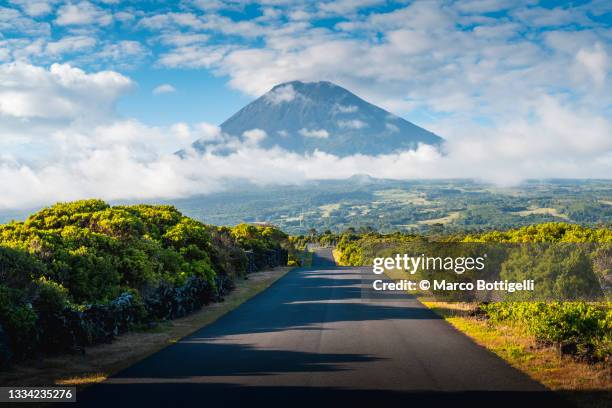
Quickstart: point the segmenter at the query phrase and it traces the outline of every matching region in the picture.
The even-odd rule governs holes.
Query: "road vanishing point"
[[[286,406],[378,407],[396,403],[408,407],[562,407],[568,404],[555,394],[474,342],[410,296],[389,300],[375,300],[362,298],[360,268],[336,267],[329,248],[315,251],[312,267],[292,270],[266,290],[206,327],[79,394],[77,405],[85,407],[181,407]]]

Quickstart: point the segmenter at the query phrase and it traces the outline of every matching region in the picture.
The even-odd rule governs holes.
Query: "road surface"
[[[247,406],[361,406],[376,407],[396,403],[413,406],[530,407],[563,406],[564,402],[541,386],[473,342],[412,298],[407,297],[397,300],[362,300],[359,269],[335,267],[329,250],[319,250],[311,269],[294,269],[265,291],[205,328],[78,395],[79,405],[89,407]]]

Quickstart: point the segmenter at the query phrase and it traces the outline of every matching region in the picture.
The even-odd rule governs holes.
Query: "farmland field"
[[[169,201],[185,213],[204,222],[223,225],[253,222],[271,223],[291,234],[306,233],[309,229],[341,231],[349,227],[370,227],[383,232],[399,230],[421,232],[444,228],[447,232],[465,230],[502,229],[544,222],[560,221],[591,225],[612,223],[612,182],[592,180],[579,181],[567,180],[527,182],[519,186],[503,188],[467,180],[405,181],[383,180],[357,177],[346,180],[313,182],[289,187],[272,187],[244,189]]]

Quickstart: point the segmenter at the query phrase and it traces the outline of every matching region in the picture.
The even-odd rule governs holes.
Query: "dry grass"
[[[474,310],[474,305],[467,303],[422,302],[427,306],[443,317],[456,328],[470,337],[478,344],[488,349],[515,367],[546,386],[564,395],[579,406],[592,408],[607,407],[612,406],[612,371],[608,363],[592,364],[580,361],[568,356],[561,356],[555,347],[542,347],[538,346],[533,336],[525,332],[524,328],[517,325],[494,324],[489,321],[470,316],[470,312]]]
[[[321,217],[324,218],[329,218],[333,212],[339,210],[341,207],[341,203],[333,203],[335,204],[331,204],[323,205],[318,207],[321,211]]]
[[[401,203],[412,204],[422,206],[430,205],[434,204],[434,202],[427,200],[423,193],[417,193],[405,190],[399,189],[391,189],[387,190],[378,191],[374,192],[374,196],[381,199],[379,201],[375,201],[375,203]]]
[[[439,218],[418,221],[417,224],[422,225],[446,224],[450,223],[460,218],[460,212],[452,212],[447,215],[447,216]]]
[[[225,297],[225,301],[206,306],[200,311],[183,318],[161,323],[155,328],[148,331],[128,333],[119,337],[114,342],[88,348],[86,354],[51,357],[35,361],[27,361],[0,374],[0,385],[40,386],[61,385],[83,387],[87,385],[104,381],[109,376],[126,368],[186,336],[211,323],[265,289],[289,271],[289,266],[273,270],[249,274],[248,279],[237,282],[235,290]]]
[[[559,213],[557,209],[553,208],[549,208],[543,207],[545,208],[533,208],[526,210],[514,212],[511,213],[521,216],[538,215],[549,215],[567,220],[570,219],[566,215]]]

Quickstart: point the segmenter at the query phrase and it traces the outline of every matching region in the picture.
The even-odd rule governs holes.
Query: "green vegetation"
[[[601,299],[604,295],[610,297],[612,277],[612,230],[608,228],[592,228],[566,223],[545,223],[506,231],[495,231],[476,234],[435,234],[423,235],[407,233],[382,234],[373,232],[356,233],[353,229],[332,237],[322,235],[310,238],[314,240],[321,238],[337,242],[337,249],[340,254],[339,261],[342,265],[355,266],[370,265],[375,257],[389,257],[399,253],[418,254],[424,253],[433,256],[462,256],[487,254],[487,269],[477,274],[468,273],[461,275],[436,271],[428,275],[424,270],[419,273],[422,278],[443,278],[452,282],[481,278],[520,281],[534,278],[537,290],[533,293],[516,293],[511,296],[515,300],[556,299]],[[476,297],[462,300],[478,300]]]
[[[612,305],[610,301],[610,279],[612,275],[612,230],[608,228],[592,228],[566,223],[546,223],[503,231],[493,231],[475,234],[439,234],[421,235],[400,233],[386,234],[371,232],[356,233],[353,229],[335,236],[313,236],[302,238],[314,241],[318,239],[336,240],[340,264],[351,266],[371,265],[374,257],[388,257],[400,253],[463,256],[473,253],[488,253],[492,268],[485,270],[479,278],[519,281],[526,279],[535,279],[536,289],[533,294],[517,293],[504,296],[505,302],[498,302],[491,294],[462,293],[458,299],[456,293],[437,293],[434,298],[445,301],[461,300],[480,303],[477,313],[497,322],[508,322],[524,325],[541,345],[555,345],[563,352],[590,361],[608,361],[612,355]],[[458,275],[452,272],[435,271],[431,274],[421,271],[417,273],[418,279],[426,277],[454,281],[476,280],[468,273]],[[570,301],[524,301],[540,299],[590,299],[598,302]]]
[[[14,222],[0,226],[0,364],[29,357],[35,354],[79,350],[88,345],[110,340],[119,333],[159,320],[183,316],[222,296],[233,287],[234,279],[252,271],[287,264],[288,237],[281,231],[269,226],[239,225],[233,228],[210,226],[184,216],[172,206],[137,205],[112,207],[100,200],[86,200],[69,203],[61,203],[35,213],[24,222]]]
[[[499,302],[479,305],[479,309],[494,322],[508,322],[524,324],[530,334],[535,336],[536,340],[544,345],[557,345],[562,353],[574,355],[592,361],[604,361],[612,356],[612,303],[606,302],[595,304],[589,304],[582,302]]]
[[[572,224],[561,222],[553,222],[534,225],[502,231],[495,231],[468,235],[462,240],[466,242],[485,242],[508,243],[612,243],[612,229],[604,227],[596,228],[591,228],[576,224]]]
[[[452,233],[467,231],[502,230],[546,222],[568,222],[595,227],[612,224],[612,183],[608,180],[564,180],[532,181],[513,187],[502,188],[494,185],[467,180],[381,180],[359,177],[351,179],[309,182],[302,185],[257,187],[250,190],[241,186],[241,190],[168,201],[186,214],[204,222],[221,225],[233,225],[243,222],[261,222],[274,224],[291,235],[308,234],[310,229],[321,231],[328,229],[337,233],[350,228],[371,227],[381,232],[399,231],[421,233],[437,232]]]
[[[612,369],[609,359],[597,362],[597,358],[576,354],[577,348],[569,343],[562,345],[536,339],[522,319],[493,319],[484,314],[479,304],[454,302],[422,302],[456,328],[471,338],[478,344],[494,353],[516,368],[522,371],[548,388],[557,392],[578,407],[593,408],[610,407],[610,389]],[[568,304],[568,308],[572,308],[575,303]]]

